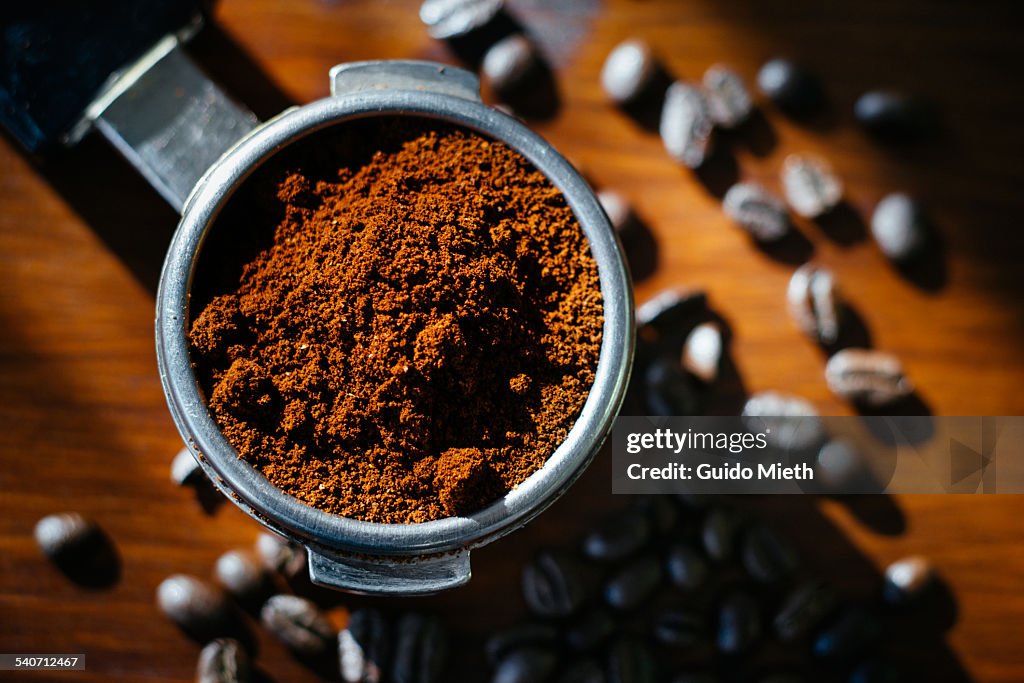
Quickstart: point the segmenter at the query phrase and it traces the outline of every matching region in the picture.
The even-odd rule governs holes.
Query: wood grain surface
[[[899,354],[919,389],[920,408],[937,415],[1024,415],[1024,301],[1021,163],[1024,153],[1021,13],[1016,2],[840,1],[524,0],[510,4],[526,28],[542,41],[554,66],[558,107],[531,124],[600,186],[619,188],[634,202],[657,247],[636,265],[638,299],[673,285],[703,286],[730,330],[737,402],[744,393],[775,387],[805,395],[829,415],[851,412],[828,393],[821,376],[825,358],[789,322],[781,302],[795,262],[809,256],[836,269],[873,345]],[[208,511],[169,481],[169,462],[180,443],[164,404],[153,352],[153,292],[176,215],[101,141],[94,138],[42,165],[27,158],[7,139],[0,147],[0,652],[87,652],[88,671],[61,675],[0,673],[0,680],[191,681],[198,647],[157,613],[152,599],[159,580],[176,571],[208,576],[219,553],[251,543],[259,528],[230,504]],[[918,551],[934,558],[954,597],[940,612],[899,627],[914,680],[1024,681],[1024,503],[1015,496],[900,496],[842,503],[798,499],[746,501],[793,532],[811,567],[860,595],[872,591],[886,562]],[[328,67],[342,61],[383,58],[455,59],[421,27],[413,0],[226,0],[214,9],[219,24],[206,30],[190,48],[198,61],[262,117],[328,95]],[[808,124],[796,125],[765,104],[755,124],[727,137],[712,169],[698,175],[672,164],[652,132],[606,102],[598,86],[599,66],[613,44],[631,35],[648,39],[677,77],[696,79],[714,62],[729,63],[751,82],[764,59],[785,53],[811,65],[827,82],[829,112]],[[568,496],[529,528],[475,553],[471,586],[414,604],[441,612],[467,643],[456,646],[458,679],[480,669],[479,634],[521,616],[517,567],[539,546],[572,538],[617,503],[608,492],[609,463],[603,455]],[[828,157],[846,183],[848,204],[833,221],[797,223],[807,243],[780,255],[759,251],[723,216],[718,203],[723,189],[736,177],[758,179],[775,188],[782,158],[800,150]],[[76,509],[98,520],[116,544],[121,569],[114,585],[84,589],[70,582],[41,558],[30,533],[39,516]],[[910,190],[927,202],[943,244],[927,270],[904,274],[889,265],[866,234],[864,221],[879,198],[893,190]],[[870,140],[852,121],[851,107],[859,92],[878,85],[912,89],[936,100],[944,114],[942,132],[922,144],[886,148]],[[318,680],[318,674],[260,634],[258,664],[267,681]],[[367,602],[336,595],[337,605]]]

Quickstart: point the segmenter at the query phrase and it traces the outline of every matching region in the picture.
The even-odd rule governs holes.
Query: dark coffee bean
[[[633,499],[633,509],[641,513],[647,518],[654,533],[662,535],[669,533],[674,529],[679,519],[680,513],[678,506],[674,504],[670,496],[660,495],[640,495]]]
[[[513,34],[499,41],[489,48],[485,54],[481,66],[481,75],[494,91],[501,96],[512,94],[520,91],[526,86],[539,67],[540,59],[535,46],[531,40],[522,34]]]
[[[830,167],[824,160],[810,156],[793,154],[784,159],[781,176],[784,193],[789,204],[798,215],[808,218],[816,218],[830,211],[837,206],[842,197],[843,191],[842,183]]]
[[[827,345],[835,344],[839,337],[844,305],[837,279],[831,270],[812,264],[806,264],[794,272],[787,289],[787,302],[790,313],[800,330],[813,339]]]
[[[294,578],[307,571],[307,558],[305,550],[302,546],[290,542],[278,535],[270,532],[261,532],[257,538],[255,546],[257,555],[265,568],[272,572],[276,572],[289,579]]]
[[[491,635],[485,643],[485,651],[488,661],[493,665],[503,658],[512,651],[532,647],[539,647],[543,648],[554,645],[558,637],[558,632],[553,625],[547,624],[526,622],[510,626]]]
[[[171,478],[174,483],[180,486],[192,485],[206,476],[203,472],[197,461],[188,448],[183,448],[176,455],[172,461],[171,468]]]
[[[392,640],[391,629],[387,619],[376,609],[358,609],[350,614],[347,627],[338,634],[338,644],[339,668],[344,683],[382,683],[386,680],[388,663],[390,659]]]
[[[555,555],[549,552],[541,552],[523,569],[522,580],[522,590],[527,605],[533,613],[543,617],[562,617],[570,615],[582,605],[585,599],[585,587],[581,568],[569,558]]]
[[[717,645],[721,652],[732,655],[743,653],[751,648],[761,635],[761,625],[758,605],[754,599],[744,594],[735,594],[725,599],[720,608],[719,613],[717,636]]]
[[[699,168],[711,153],[713,142],[714,122],[705,96],[701,89],[677,80],[667,89],[661,115],[659,130],[664,147],[671,157],[689,168]]]
[[[233,550],[225,553],[218,558],[215,567],[215,575],[219,583],[234,597],[244,603],[254,602],[266,596],[271,588],[271,581],[266,570],[252,553],[238,550]]]
[[[849,679],[849,683],[898,683],[904,680],[899,671],[890,663],[878,660],[870,660],[855,667],[851,673]]]
[[[703,402],[694,378],[684,370],[677,358],[661,357],[651,362],[644,375],[646,407],[649,415],[658,416],[688,416],[701,414]]]
[[[65,557],[87,553],[90,546],[95,543],[99,535],[97,526],[77,512],[50,514],[37,521],[34,531],[34,535],[37,545],[49,559],[59,560]]]
[[[935,124],[935,112],[933,106],[924,98],[903,92],[891,90],[878,90],[865,93],[854,104],[854,116],[858,123],[875,136],[889,140],[913,140],[922,137],[932,130]]]
[[[935,580],[935,571],[928,559],[922,556],[909,556],[892,563],[886,568],[883,595],[886,602],[895,605],[911,602],[923,595],[933,584]]]
[[[826,364],[825,377],[830,390],[839,397],[852,402],[874,407],[882,406],[907,397],[913,392],[913,385],[904,373],[902,364],[896,356],[884,352],[865,349],[845,349],[833,355]]]
[[[606,683],[607,679],[604,670],[599,663],[591,659],[583,659],[575,662],[569,665],[560,676],[556,678],[557,683]]]
[[[902,193],[892,193],[883,198],[876,207],[871,218],[870,229],[874,239],[885,256],[896,263],[903,263],[913,259],[924,251],[928,241],[929,230],[927,217],[923,206],[909,195]]]
[[[626,197],[615,190],[604,189],[596,193],[597,197],[614,231],[625,241],[634,238],[640,226],[639,221],[630,203]]]
[[[659,70],[658,60],[650,46],[644,41],[637,39],[629,39],[619,44],[610,52],[603,65],[600,77],[602,87],[607,96],[614,102],[621,105],[628,104],[639,98],[647,88],[651,86]]]
[[[661,292],[637,308],[636,315],[638,325],[651,328],[661,334],[668,334],[693,324],[695,320],[707,313],[707,294],[700,290],[669,289]]]
[[[869,474],[863,455],[855,444],[845,439],[833,439],[822,446],[819,452],[815,466],[815,480],[827,491],[841,492],[857,485]]]
[[[539,648],[531,647],[513,651],[503,658],[497,665],[491,683],[542,683],[549,680],[558,665],[558,658],[552,651]]]
[[[323,654],[333,646],[336,636],[335,630],[326,617],[313,602],[297,596],[281,594],[270,597],[261,610],[261,621],[271,634],[290,649],[298,654],[311,655]]]
[[[768,444],[777,449],[802,451],[820,447],[826,437],[825,427],[817,411],[811,403],[797,396],[773,391],[763,391],[752,395],[745,404],[742,413],[744,426],[752,433],[764,433]]]
[[[190,575],[178,574],[166,578],[157,588],[157,603],[160,610],[170,619],[188,633],[198,636],[226,635],[231,627],[234,615],[225,593],[215,586]]]
[[[713,675],[709,673],[697,672],[682,672],[675,675],[670,681],[670,683],[717,683],[718,679]]]
[[[756,581],[763,583],[773,583],[790,577],[798,566],[796,554],[790,544],[782,539],[773,531],[759,523],[747,531],[743,536],[741,547],[741,560],[749,576]]]
[[[637,509],[621,512],[605,520],[600,526],[585,537],[582,546],[583,554],[591,559],[607,562],[619,561],[634,555],[650,541],[653,535],[652,524],[648,517]]]
[[[853,605],[841,613],[839,617],[816,635],[813,644],[813,652],[816,656],[827,659],[846,660],[859,656],[878,640],[881,634],[880,626],[875,616],[862,606]]]
[[[655,639],[662,644],[674,647],[687,647],[705,639],[707,635],[707,625],[704,618],[696,613],[679,609],[666,609],[656,614],[653,619],[652,629]]]
[[[218,639],[209,643],[201,650],[198,660],[196,674],[196,683],[246,683],[251,680],[251,667],[248,655],[239,642],[233,639]]]
[[[709,578],[709,569],[707,559],[696,549],[684,544],[676,544],[670,548],[666,560],[666,568],[669,579],[675,586],[685,591],[695,591],[702,587]]]
[[[786,597],[773,621],[774,634],[781,642],[791,642],[805,637],[835,611],[839,604],[839,596],[836,590],[831,584],[821,581],[813,581],[805,584],[795,589]]]
[[[611,606],[620,610],[630,610],[636,608],[650,597],[657,589],[662,581],[663,575],[661,564],[656,557],[648,556],[634,560],[612,576],[605,586],[604,591],[605,600]]]
[[[417,614],[406,614],[398,621],[395,655],[392,665],[392,683],[436,683],[443,680],[449,649],[449,641],[447,631],[438,619]]]
[[[783,110],[793,115],[804,116],[813,113],[820,108],[824,100],[821,85],[814,75],[799,65],[787,59],[778,58],[766,62],[759,71],[757,78],[758,87],[762,93]]]
[[[564,637],[567,644],[575,650],[582,652],[590,651],[602,645],[615,634],[617,627],[616,620],[604,610],[600,608],[594,608],[580,616],[564,630]]]
[[[649,648],[640,641],[632,639],[622,639],[613,644],[609,651],[607,667],[607,683],[653,683],[656,679],[656,667],[654,658]]]
[[[456,39],[467,35],[487,25],[501,12],[503,0],[424,0],[420,8],[420,19],[426,25],[431,36],[436,39],[443,40]]]
[[[748,119],[753,109],[753,103],[748,89],[742,78],[733,70],[721,65],[715,65],[708,69],[703,76],[703,84],[708,102],[711,116],[716,124],[727,129],[734,128]]]
[[[706,555],[716,562],[725,562],[731,559],[735,553],[738,537],[745,520],[743,516],[732,508],[724,507],[715,507],[705,517],[701,530],[701,538]]]
[[[689,334],[685,341],[681,358],[683,367],[694,376],[705,384],[711,384],[717,379],[723,355],[724,342],[721,330],[717,323],[707,322],[696,326]]]
[[[725,193],[722,205],[723,211],[738,225],[757,241],[767,243],[780,240],[788,234],[791,228],[786,206],[782,200],[762,186],[752,182],[742,182],[734,185]]]

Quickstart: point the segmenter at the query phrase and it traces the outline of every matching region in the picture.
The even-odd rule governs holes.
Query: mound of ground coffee
[[[324,179],[295,170],[277,188],[284,218],[276,227],[273,243],[245,266],[236,290],[218,295],[194,318],[190,333],[192,361],[219,427],[238,452],[280,489],[321,510],[373,522],[420,522],[476,511],[507,492],[543,465],[577,419],[594,378],[603,321],[596,266],[580,228],[560,192],[524,158],[505,145],[464,130],[407,121],[382,126],[373,157]]]

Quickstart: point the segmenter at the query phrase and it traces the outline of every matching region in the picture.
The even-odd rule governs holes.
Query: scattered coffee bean
[[[188,448],[183,448],[177,453],[172,461],[171,468],[171,478],[173,482],[179,486],[191,485],[205,477],[205,475],[197,461]]]
[[[781,177],[784,193],[789,204],[798,215],[808,218],[816,218],[834,209],[842,198],[843,190],[842,183],[824,160],[808,156],[791,154],[783,162]]]
[[[883,596],[887,603],[896,605],[910,602],[921,596],[934,583],[935,573],[932,564],[924,556],[910,556],[890,564],[885,571],[885,581],[883,591]]]
[[[603,668],[594,659],[583,659],[570,664],[561,675],[557,677],[557,683],[606,683],[607,679]]]
[[[522,588],[525,601],[532,612],[543,617],[565,617],[576,611],[585,601],[585,587],[580,567],[568,557],[559,556],[547,551],[539,553],[522,571]]]
[[[428,28],[429,33],[433,38],[441,40],[451,40],[465,36],[487,25],[502,11],[503,0],[424,0],[420,8],[419,17]]]
[[[864,653],[881,635],[880,625],[875,617],[863,606],[853,605],[841,613],[839,617],[815,636],[812,649],[815,655],[824,659],[849,660]]]
[[[716,562],[726,562],[733,557],[737,543],[737,539],[745,521],[743,516],[734,509],[727,507],[716,507],[711,510],[705,518],[701,530],[701,539],[707,556]]]
[[[640,39],[629,39],[618,44],[608,55],[603,65],[600,77],[602,87],[609,98],[614,102],[620,105],[628,104],[638,99],[653,82],[659,70],[658,60],[650,46]]]
[[[388,662],[390,658],[392,638],[389,622],[377,609],[357,609],[350,613],[347,627],[338,634],[338,644],[339,668],[344,683],[383,683],[386,679]]]
[[[879,407],[907,397],[913,392],[913,385],[905,375],[902,364],[896,356],[885,352],[863,349],[845,349],[833,355],[826,364],[825,373],[826,382],[831,391],[841,398],[852,402],[874,407]]]
[[[687,337],[683,347],[682,358],[682,365],[690,373],[706,384],[711,384],[717,379],[722,358],[724,342],[721,330],[717,323],[707,322],[696,326]]]
[[[664,645],[675,647],[688,647],[706,638],[707,626],[703,617],[697,613],[680,609],[666,609],[656,614],[653,619],[653,634],[656,640]]]
[[[708,69],[703,76],[703,83],[707,96],[711,117],[717,125],[727,129],[734,128],[748,119],[753,109],[753,105],[750,93],[742,78],[733,70],[721,65],[716,65]]]
[[[765,433],[768,444],[778,449],[803,451],[819,447],[826,437],[824,425],[814,406],[804,399],[792,395],[771,391],[764,391],[752,395],[746,403],[742,412],[743,422],[747,429],[753,433]]]
[[[685,544],[676,544],[670,548],[666,560],[666,567],[668,576],[673,585],[685,591],[695,591],[703,586],[708,579],[710,574],[707,560],[699,551]]]
[[[755,600],[747,595],[739,593],[731,595],[724,600],[720,608],[719,613],[717,636],[717,646],[722,653],[733,655],[743,653],[751,648],[761,635],[761,627],[759,609]]]
[[[839,337],[844,306],[837,279],[831,270],[811,264],[805,264],[794,272],[787,289],[787,301],[789,310],[798,327],[807,335],[823,344],[830,345],[836,343]]]
[[[655,556],[647,556],[633,560],[611,577],[605,586],[604,593],[605,601],[614,608],[625,611],[634,609],[652,596],[662,582],[663,574],[661,564]]]
[[[915,200],[904,193],[894,193],[888,195],[879,202],[871,218],[870,229],[874,239],[885,256],[896,263],[903,263],[911,260],[924,250],[928,241],[928,227],[924,208]]]
[[[893,90],[878,90],[865,93],[854,104],[854,118],[869,132],[879,138],[895,141],[912,140],[922,137],[935,126],[935,111],[931,104],[924,98],[907,93]]]
[[[233,614],[226,596],[218,587],[189,575],[177,574],[166,578],[157,588],[157,606],[171,620],[188,633],[199,636],[226,635],[230,629]]]
[[[485,54],[481,66],[481,75],[494,91],[501,96],[512,94],[520,91],[526,86],[539,67],[540,58],[533,42],[522,34],[513,34],[499,41],[489,48]]]
[[[761,92],[783,110],[793,115],[802,116],[813,113],[821,107],[824,98],[820,83],[816,77],[801,66],[787,59],[777,58],[764,63],[758,74],[757,83]]]
[[[48,558],[55,560],[87,553],[91,544],[92,546],[98,535],[98,527],[78,513],[70,512],[47,515],[39,520],[34,529],[34,535],[37,545]]]
[[[673,503],[670,496],[657,494],[659,495],[640,495],[635,497],[632,502],[632,509],[641,513],[646,517],[654,533],[663,535],[668,533],[674,529],[679,519],[680,513],[678,506]]]
[[[758,241],[767,243],[777,241],[786,236],[790,229],[790,222],[784,202],[779,198],[760,185],[750,182],[742,182],[732,186],[726,193],[723,199],[723,210],[731,219]]]
[[[336,638],[335,630],[326,617],[313,602],[299,596],[280,594],[269,598],[261,610],[261,621],[270,633],[287,647],[298,654],[311,655],[323,654],[331,648]]]
[[[614,190],[605,189],[597,192],[597,197],[609,220],[613,229],[621,239],[628,239],[634,236],[638,228],[638,220],[631,205],[624,195]]]
[[[654,416],[682,416],[699,415],[702,411],[702,399],[693,377],[684,370],[678,358],[662,357],[651,362],[644,375],[645,398],[648,414]]]
[[[659,129],[663,144],[671,157],[689,168],[695,169],[701,166],[709,156],[712,149],[714,124],[706,98],[701,89],[677,80],[666,91],[664,104],[662,109]]]
[[[564,636],[566,643],[575,650],[581,652],[588,652],[602,645],[615,634],[617,626],[616,621],[608,612],[601,608],[593,608],[579,617],[565,629]]]
[[[438,619],[417,614],[406,614],[398,621],[395,654],[392,666],[392,683],[436,683],[442,680],[447,662],[449,647],[448,635],[443,625]]]
[[[614,562],[628,558],[645,546],[652,536],[652,525],[647,516],[640,511],[634,509],[618,513],[604,521],[600,526],[585,537],[582,546],[583,553],[588,558],[605,562]]]
[[[196,683],[248,683],[251,679],[251,667],[248,655],[238,641],[224,638],[215,640],[209,643],[201,650],[198,660],[196,674]]]
[[[526,648],[546,648],[554,645],[558,637],[558,631],[550,624],[526,622],[508,627],[491,635],[485,642],[485,653],[489,662],[494,665],[511,652]]]
[[[656,668],[654,658],[650,650],[643,642],[633,639],[621,639],[611,646],[608,657],[607,674],[607,683],[653,683],[656,679]]]
[[[637,308],[636,316],[638,325],[651,328],[662,334],[666,334],[691,323],[697,318],[707,313],[707,294],[700,290],[669,289],[661,292]]]
[[[497,665],[491,683],[530,683],[547,681],[558,666],[558,658],[551,650],[534,647],[530,647],[513,651],[501,660]]]
[[[264,597],[271,587],[271,582],[266,570],[252,553],[238,550],[233,550],[225,553],[219,557],[215,565],[215,575],[219,583],[232,595],[243,603],[252,603]]]
[[[863,456],[858,448],[850,441],[843,439],[835,439],[824,444],[819,452],[815,466],[815,480],[827,491],[843,492],[853,486],[868,474]]]
[[[835,611],[839,604],[839,594],[831,584],[823,581],[813,581],[796,588],[786,597],[773,621],[773,626],[776,637],[783,642],[792,642],[806,636]]]
[[[257,538],[255,546],[257,554],[264,566],[270,571],[278,573],[289,579],[295,578],[307,570],[307,558],[305,550],[302,546],[290,542],[278,535],[270,532],[261,532]]]
[[[743,534],[740,555],[744,567],[750,577],[761,583],[774,583],[789,577],[796,569],[798,565],[796,554],[790,544],[779,537],[773,530],[762,524],[757,524]]]

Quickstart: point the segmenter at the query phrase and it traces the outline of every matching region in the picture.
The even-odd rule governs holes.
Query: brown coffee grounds
[[[217,422],[236,451],[278,487],[310,505],[332,513],[374,522],[420,522],[477,511],[510,490],[543,465],[574,424],[594,379],[603,322],[597,270],[582,232],[560,192],[516,151],[465,130],[406,121],[382,127],[373,140],[380,150],[364,165],[343,169],[327,180],[293,171],[277,188],[284,216],[274,234],[274,243],[245,267],[236,291],[216,296],[195,319],[190,334],[193,363]]]

